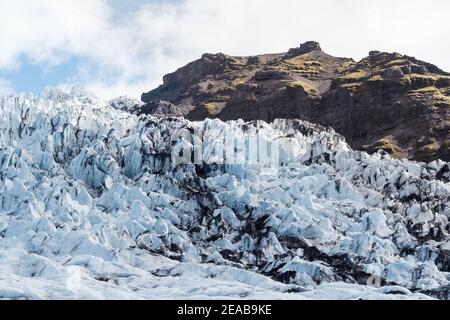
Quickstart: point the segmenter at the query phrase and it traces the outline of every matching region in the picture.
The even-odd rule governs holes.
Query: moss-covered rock
[[[286,85],[286,89],[289,91],[293,92],[297,92],[299,91],[305,94],[310,95],[317,95],[317,90],[310,84],[309,84],[305,81],[298,80],[296,81],[290,82]]]
[[[414,156],[416,160],[426,162],[430,162],[436,159],[437,157],[439,146],[436,142],[431,144],[427,145],[420,148],[415,152]]]
[[[394,158],[400,158],[402,157],[402,153],[400,149],[399,149],[397,145],[387,138],[376,141],[374,144],[370,145],[364,145],[363,148],[366,151],[370,153],[374,153],[379,151],[381,150],[387,153],[393,157]]]

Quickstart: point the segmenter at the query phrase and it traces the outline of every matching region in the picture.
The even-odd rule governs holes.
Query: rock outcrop
[[[332,127],[344,136],[353,148],[373,152],[381,149],[398,158],[407,158],[427,162],[439,158],[450,161],[450,74],[429,63],[402,54],[371,51],[369,56],[356,63],[353,59],[334,57],[322,51],[319,43],[311,41],[291,50],[287,53],[271,54],[249,57],[234,57],[223,54],[208,54],[171,74],[165,76],[163,86],[142,95],[142,99],[148,106],[141,109],[141,113],[160,115],[148,107],[163,100],[172,105],[173,112],[164,113],[168,116],[183,116],[191,120],[201,120],[207,118],[218,118],[224,120],[243,119],[247,121],[259,119],[271,122],[278,118],[301,119]]]

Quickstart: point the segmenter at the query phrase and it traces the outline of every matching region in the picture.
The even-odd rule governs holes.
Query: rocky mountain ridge
[[[319,43],[311,41],[290,50],[286,53],[261,55],[249,57],[235,57],[222,54],[204,54],[201,58],[164,77],[164,83],[158,88],[142,95],[143,107],[136,112],[161,116],[183,116],[190,120],[202,120],[206,118],[218,118],[222,120],[262,120],[271,122],[279,118],[302,119],[333,128],[344,136],[353,148],[373,152],[381,149],[396,157],[429,162],[436,159],[450,160],[450,74],[431,64],[406,55],[373,51],[365,58],[357,62],[352,59],[334,57],[322,51]]]

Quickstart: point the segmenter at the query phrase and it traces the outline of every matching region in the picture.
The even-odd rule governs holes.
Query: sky
[[[26,91],[38,93],[49,85],[67,90],[76,85],[83,86],[105,99],[126,95],[136,98],[161,84],[163,75],[173,71],[207,52],[214,53],[221,52],[232,55],[250,55],[285,51],[306,41],[313,40],[320,42],[324,51],[337,56],[351,57],[357,60],[367,56],[370,50],[377,50],[404,53],[435,64],[446,71],[450,71],[450,0],[422,1],[418,0],[220,0],[10,0],[0,0],[0,95]]]

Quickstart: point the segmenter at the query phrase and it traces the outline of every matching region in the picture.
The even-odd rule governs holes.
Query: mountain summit
[[[263,120],[271,122],[278,118],[301,119],[332,127],[344,136],[353,148],[373,152],[383,150],[397,158],[407,158],[427,162],[439,158],[450,161],[450,74],[429,63],[402,54],[371,51],[369,56],[357,62],[352,59],[335,57],[324,52],[318,42],[309,41],[285,53],[260,55],[248,57],[236,57],[223,54],[205,54],[199,59],[164,77],[163,84],[158,88],[142,95],[142,100],[145,104],[138,112],[162,116],[183,116],[191,120],[202,120],[206,118],[218,118],[222,120]]]

